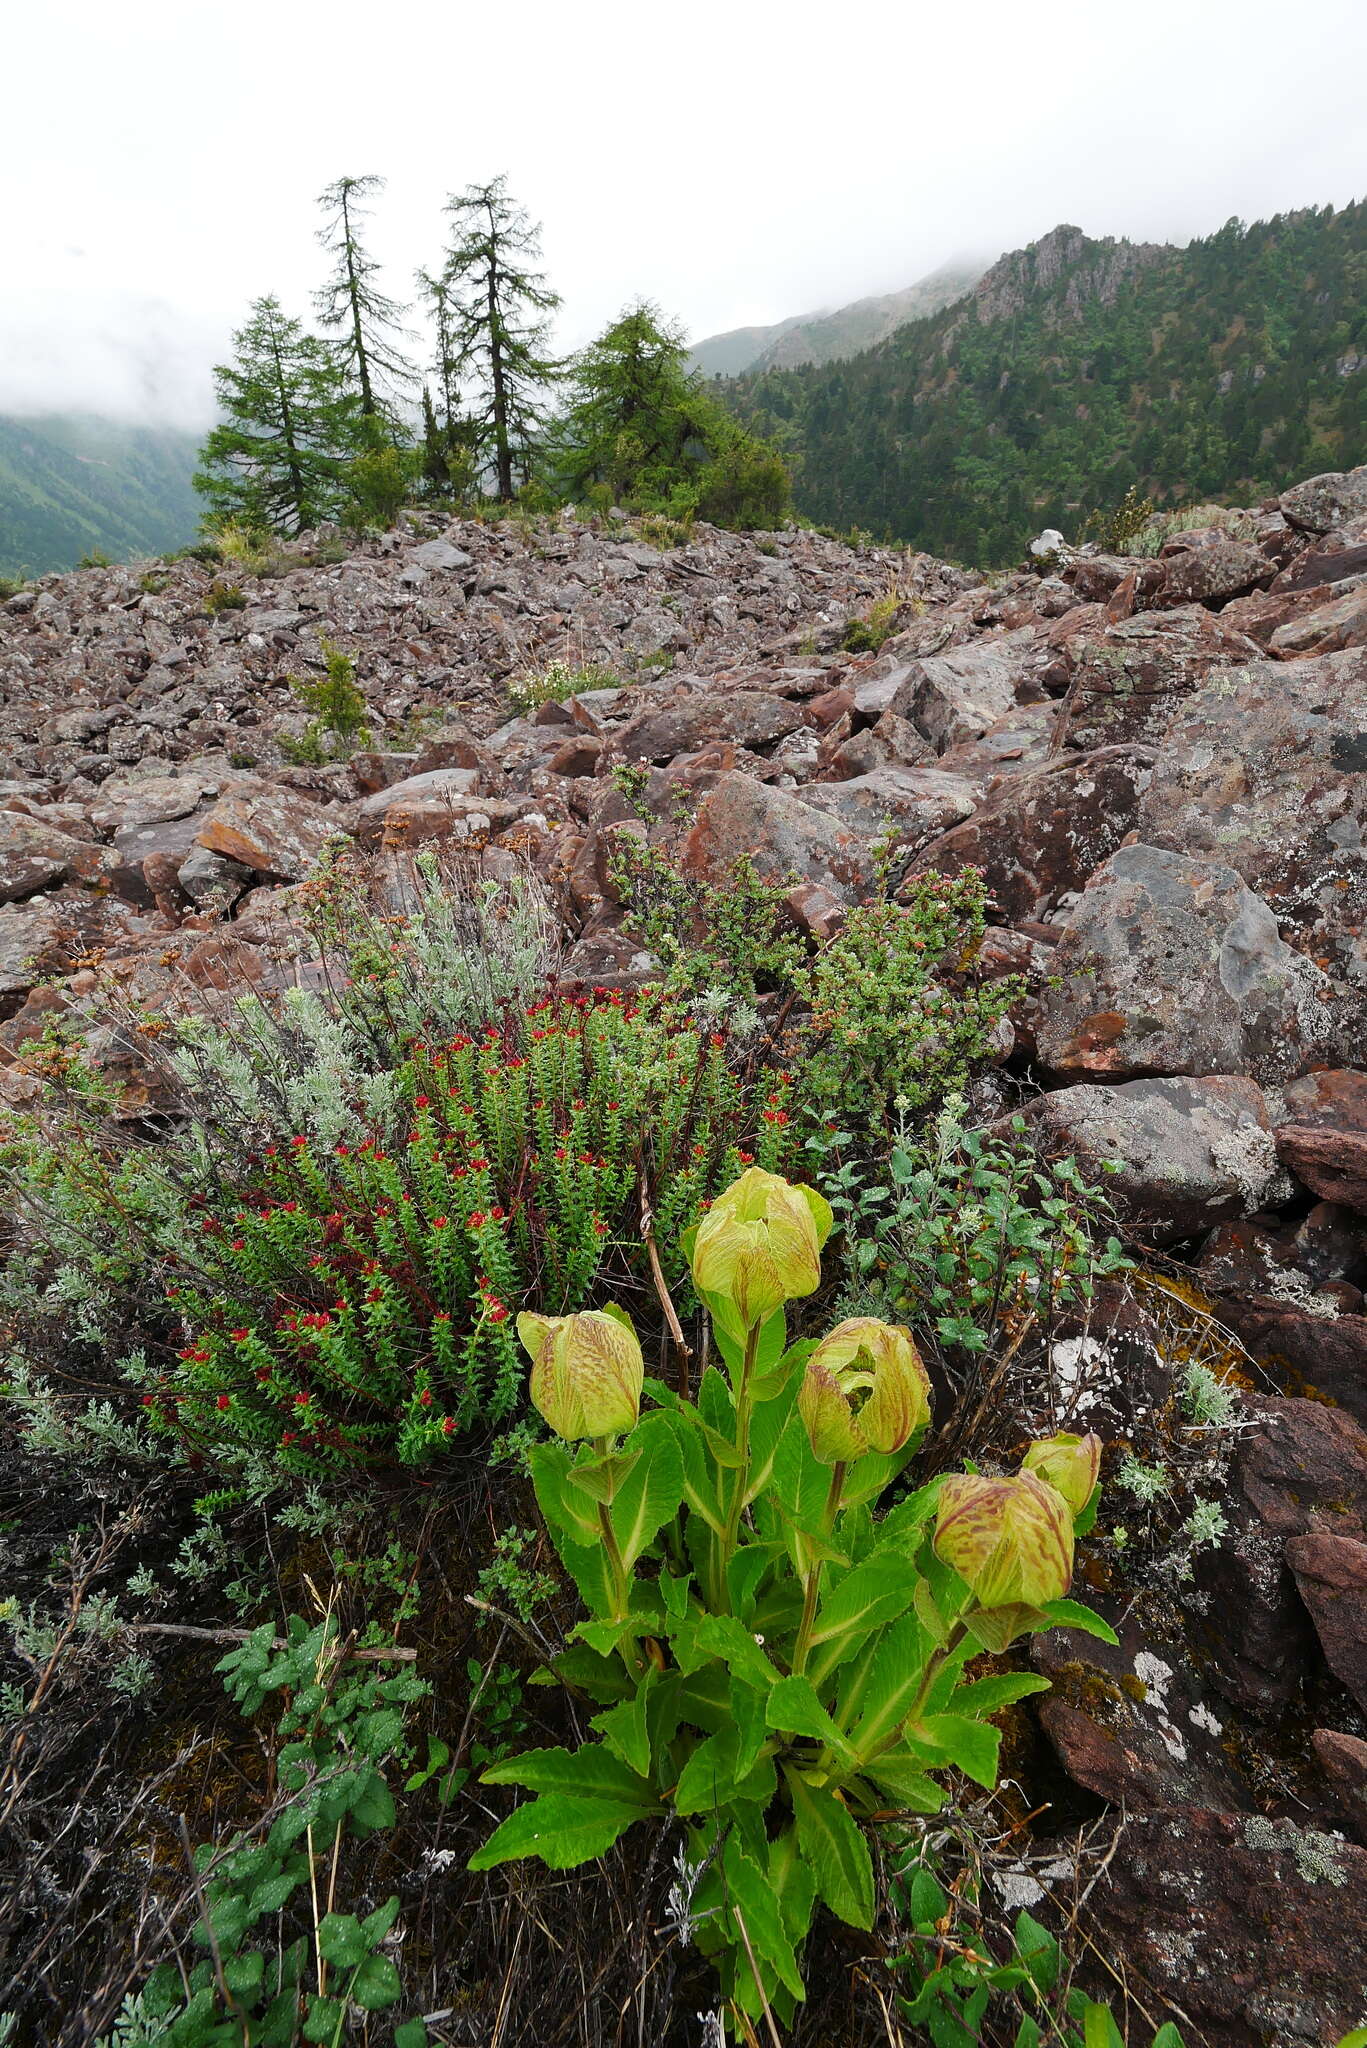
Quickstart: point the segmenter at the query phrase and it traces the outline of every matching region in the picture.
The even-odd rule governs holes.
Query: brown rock
[[[1127,1968],[1145,1987],[1154,2019],[1171,2015],[1183,2037],[1216,2048],[1327,2048],[1360,2020],[1367,2000],[1367,1851],[1286,1822],[1198,1809],[1133,1816],[1089,1903],[1108,1952],[1124,1956]]]
[[[195,835],[199,844],[260,874],[288,881],[299,881],[309,872],[340,825],[337,817],[293,791],[269,787],[235,791],[219,801]]]
[[[1067,701],[1060,709],[1060,744],[1082,749],[1123,742],[1160,740],[1187,697],[1212,673],[1258,656],[1258,644],[1198,604],[1173,610],[1144,612],[1115,624],[1084,611],[1063,620],[1049,635],[1061,658],[1049,675],[1056,688],[1067,685]]]
[[[1282,493],[1278,501],[1281,510],[1289,524],[1311,533],[1322,533],[1367,514],[1367,464],[1351,471],[1325,473],[1305,481]]]
[[[990,894],[1006,920],[1041,920],[1066,896],[1081,890],[1097,865],[1117,849],[1131,828],[1148,775],[1145,751],[1109,749],[1079,758],[1070,757],[1002,782],[972,815],[917,854],[915,866],[955,874],[968,864],[983,869]]]
[[[0,810],[0,903],[13,903],[74,879],[96,883],[117,865],[117,857],[103,846],[78,840],[46,823],[11,810]]]
[[[1367,1742],[1350,1734],[1324,1729],[1315,1729],[1311,1737],[1312,1748],[1325,1773],[1347,1825],[1359,1842],[1367,1842]]]
[[[1275,1134],[1279,1158],[1309,1187],[1326,1199],[1367,1213],[1367,1132],[1325,1130],[1296,1125],[1280,1125]]]
[[[719,740],[755,749],[772,743],[804,724],[801,710],[789,701],[760,691],[738,689],[724,693],[712,690],[677,696],[662,704],[650,706],[628,721],[616,734],[615,748],[624,760],[662,762]]]
[[[1069,1153],[1079,1159],[1092,1179],[1103,1180],[1120,1213],[1137,1229],[1163,1243],[1206,1231],[1223,1220],[1258,1208],[1277,1169],[1262,1092],[1244,1076],[1141,1080],[1110,1087],[1086,1084],[1057,1090],[1031,1101],[1022,1112],[1035,1145],[1050,1156]]]
[[[811,804],[735,771],[723,772],[702,803],[681,854],[685,870],[720,884],[726,881],[738,857],[749,854],[763,878],[773,881],[804,880],[819,882],[839,900],[848,900],[849,889],[868,878],[869,862],[868,836]],[[836,790],[849,785],[822,785]]]
[[[1349,983],[1367,984],[1367,652],[1360,649],[1290,663],[1255,660],[1229,675],[1215,675],[1174,717],[1141,804],[1139,829],[1145,841],[1190,855],[1205,854],[1233,867],[1267,903],[1287,936]],[[1360,1042],[1367,1042],[1367,1015],[1360,1014],[1355,1028]]]
[[[1164,565],[1161,601],[1175,606],[1193,603],[1216,606],[1271,580],[1276,568],[1257,546],[1221,535],[1209,545],[1189,548],[1170,557]]]
[[[1272,652],[1288,658],[1367,646],[1367,575],[1341,594],[1313,608],[1300,610],[1272,633],[1270,643]]]
[[[1291,1539],[1285,1552],[1302,1598],[1310,1612],[1327,1663],[1363,1710],[1367,1712],[1367,1543],[1318,1531]]]
[[[1286,1539],[1319,1529],[1359,1541],[1367,1537],[1367,1432],[1348,1414],[1313,1399],[1259,1396],[1251,1408],[1264,1426],[1238,1438],[1223,1504],[1230,1530],[1219,1546],[1202,1553],[1195,1562],[1195,1582],[1206,1609],[1196,1642],[1226,1695],[1258,1714],[1282,1713],[1298,1693],[1314,1645],[1310,1624],[1285,1559]],[[1228,1319],[1248,1343],[1249,1335],[1231,1315]]]

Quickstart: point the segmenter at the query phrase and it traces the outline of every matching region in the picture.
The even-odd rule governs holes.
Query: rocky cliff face
[[[980,579],[925,556],[899,559],[797,533],[741,538],[699,529],[689,545],[658,552],[626,525],[405,527],[335,563],[241,584],[242,608],[206,611],[211,571],[185,562],[147,580],[125,569],[42,580],[0,611],[5,776],[0,793],[0,1092],[24,1102],[34,1044],[54,1010],[97,1027],[110,977],[149,1003],[193,1004],[224,987],[270,987],[305,970],[292,893],[330,837],[341,833],[390,871],[426,842],[462,842],[494,875],[530,861],[558,907],[568,976],[629,982],[648,970],[609,880],[614,836],[647,835],[695,872],[723,878],[739,853],[786,886],[795,925],[816,937],[832,929],[871,876],[874,839],[892,830],[902,877],[983,866],[997,905],[981,968],[1027,977],[1014,1018],[1011,1094],[1040,1148],[1116,1165],[1112,1188],[1128,1231],[1223,1328],[1246,1385],[1221,1547],[1208,1553],[1165,1641],[1125,1635],[1117,1652],[1056,1632],[1040,1652],[1056,1683],[1042,1721],[1067,1773],[1134,1816],[1092,1902],[1199,2041],[1326,2043],[1361,2014],[1367,1860],[1367,570],[1367,468],[1324,477],[1170,539],[1155,559],[1081,555],[1056,572]],[[297,767],[283,758],[302,721],[287,678],[320,665],[320,633],[352,653],[371,709],[372,745],[345,762]],[[509,679],[552,657],[609,664],[618,679],[510,717]],[[898,574],[900,628],[876,656],[840,652],[842,630]],[[1272,1728],[1283,1775],[1255,1790],[1246,1759]]]

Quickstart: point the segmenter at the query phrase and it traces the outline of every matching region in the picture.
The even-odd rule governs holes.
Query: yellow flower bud
[[[1021,1471],[1033,1474],[1055,1488],[1064,1497],[1075,1518],[1086,1505],[1096,1484],[1102,1449],[1101,1440],[1094,1432],[1083,1435],[1061,1433],[1031,1445],[1022,1463]]]
[[[1008,1479],[954,1474],[945,1480],[940,1492],[934,1541],[935,1553],[965,1580],[983,1609],[1016,1608],[1034,1611],[1067,1594],[1072,1581],[1073,1543],[1072,1516],[1060,1492],[1029,1471]]]
[[[862,1316],[839,1323],[808,1358],[797,1406],[816,1458],[827,1464],[850,1462],[870,1451],[891,1452],[901,1449],[930,1418],[930,1379],[907,1329]]]
[[[812,1293],[820,1283],[820,1253],[833,1224],[830,1206],[813,1190],[752,1166],[718,1197],[697,1228],[691,1258],[693,1279],[699,1290],[731,1304],[746,1330],[762,1322],[787,1300]]]
[[[555,1434],[570,1442],[614,1435],[631,1428],[638,1418],[643,1380],[643,1360],[637,1336],[628,1322],[596,1310],[558,1317],[523,1312],[517,1319],[518,1337],[531,1358],[530,1399]]]

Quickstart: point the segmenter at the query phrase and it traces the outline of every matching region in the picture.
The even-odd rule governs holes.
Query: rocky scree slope
[[[1122,1623],[1120,1650],[1056,1631],[1038,1653],[1056,1685],[1040,1717],[1065,1773],[1130,1817],[1090,1904],[1202,2042],[1332,2042],[1367,2006],[1367,850],[1367,467],[1323,476],[1170,539],[1154,559],[1081,554],[1053,573],[975,576],[926,556],[896,557],[795,532],[743,538],[698,528],[688,546],[656,551],[624,524],[405,526],[336,563],[242,584],[243,608],[206,612],[210,571],[180,562],[148,589],[127,569],[43,579],[0,611],[5,773],[0,795],[0,1093],[21,1104],[35,1087],[29,1056],[54,1012],[87,1025],[91,1049],[138,1099],[125,1041],[99,1023],[110,982],[144,1002],[183,1006],[309,974],[293,893],[326,843],[340,833],[397,883],[417,846],[459,844],[494,877],[531,863],[563,921],[565,975],[628,982],[649,971],[611,880],[623,835],[663,845],[692,874],[724,880],[738,854],[785,887],[795,925],[816,938],[838,927],[891,833],[898,887],[923,871],[984,867],[996,905],[982,970],[1027,977],[998,1106],[1020,1104],[1040,1148],[1119,1164],[1111,1187],[1127,1229],[1225,1335],[1242,1405],[1228,1465],[1225,1538],[1202,1553],[1163,1634]],[[372,712],[373,744],[345,762],[299,767],[282,758],[303,722],[287,678],[320,666],[320,632],[352,654]],[[608,663],[621,680],[510,718],[508,680],[552,657]],[[1117,1382],[1138,1371],[1154,1401],[1170,1398],[1180,1355],[1138,1357],[1120,1322],[1098,1354]],[[842,652],[843,630],[895,579],[898,627],[876,655]]]

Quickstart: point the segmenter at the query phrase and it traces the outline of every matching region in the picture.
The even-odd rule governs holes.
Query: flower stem
[[[757,1322],[747,1333],[739,1384],[736,1393],[736,1443],[739,1461],[720,1550],[718,1600],[721,1611],[729,1611],[727,1568],[736,1548],[750,1473],[750,1428],[752,1403],[751,1384],[761,1327]]]
[[[824,1561],[818,1558],[812,1563],[805,1577],[803,1610],[795,1644],[791,1669],[795,1675],[804,1671],[814,1624]],[[846,1472],[846,1464],[838,1460],[833,1467],[822,1523],[823,1535],[829,1536],[834,1526]]]

